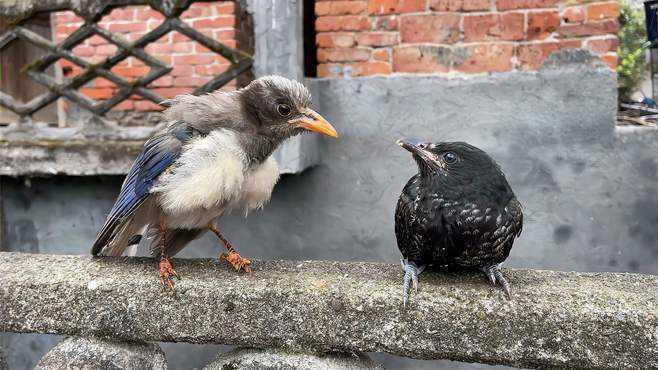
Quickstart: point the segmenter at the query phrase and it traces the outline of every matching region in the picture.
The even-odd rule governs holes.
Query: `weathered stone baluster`
[[[0,347],[0,370],[8,370],[8,367],[5,355],[4,354],[2,347]]]
[[[142,369],[167,370],[167,365],[164,353],[157,344],[140,342],[118,342],[92,338],[85,338],[71,337],[65,339],[47,352],[34,369],[40,370],[53,369],[51,370],[78,368],[91,369]],[[0,359],[0,370],[2,370],[2,363]]]
[[[344,353],[315,354],[309,353],[293,353],[279,349],[255,349],[239,348],[232,351],[219,354],[213,362],[206,366],[204,370],[239,369],[253,369],[272,368],[295,369],[383,369],[382,365],[377,363],[370,359],[367,355],[354,353],[350,354]]]

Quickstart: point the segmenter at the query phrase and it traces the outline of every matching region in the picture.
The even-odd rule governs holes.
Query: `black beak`
[[[414,154],[419,154],[419,152],[423,150],[422,148],[424,144],[420,140],[416,139],[398,139],[396,142],[398,145]]]
[[[422,141],[417,139],[400,139],[396,141],[397,144],[408,151],[428,165],[432,167],[442,167],[438,160],[437,161],[436,155],[427,149],[428,143]]]

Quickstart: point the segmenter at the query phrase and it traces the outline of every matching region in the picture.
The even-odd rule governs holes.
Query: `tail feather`
[[[134,224],[134,220],[132,218],[128,218],[123,220],[112,229],[111,233],[108,233],[107,237],[99,238],[94,244],[92,248],[92,255],[115,256],[121,256],[128,245],[131,245],[136,233],[138,231]]]
[[[175,255],[193,240],[204,234],[208,230],[204,228],[205,229],[174,229],[166,231],[166,237],[164,245],[166,245],[165,253],[170,257]],[[150,246],[151,254],[155,256],[160,254],[162,251],[162,237],[158,234],[156,229],[149,229],[148,236],[151,241]]]

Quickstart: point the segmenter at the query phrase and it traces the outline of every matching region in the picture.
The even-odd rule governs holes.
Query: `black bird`
[[[523,221],[522,209],[498,164],[485,152],[469,144],[462,142],[424,143],[414,140],[397,140],[398,145],[411,152],[419,168],[419,173],[412,177],[405,186],[398,202],[395,215],[395,230],[399,249],[403,256],[402,265],[405,272],[403,283],[403,303],[407,304],[409,283],[417,290],[417,276],[429,265],[445,267],[476,267],[485,273],[492,285],[500,284],[508,297],[511,298],[510,285],[499,268],[501,264],[508,256],[514,241],[521,233]]]

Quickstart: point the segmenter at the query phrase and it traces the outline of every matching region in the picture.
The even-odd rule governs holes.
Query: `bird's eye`
[[[456,162],[457,158],[456,154],[452,152],[447,152],[443,154],[444,161],[447,163],[452,163]]]
[[[289,105],[285,104],[280,104],[277,106],[277,110],[280,115],[286,117],[284,116],[288,116],[291,112],[291,109]]]

